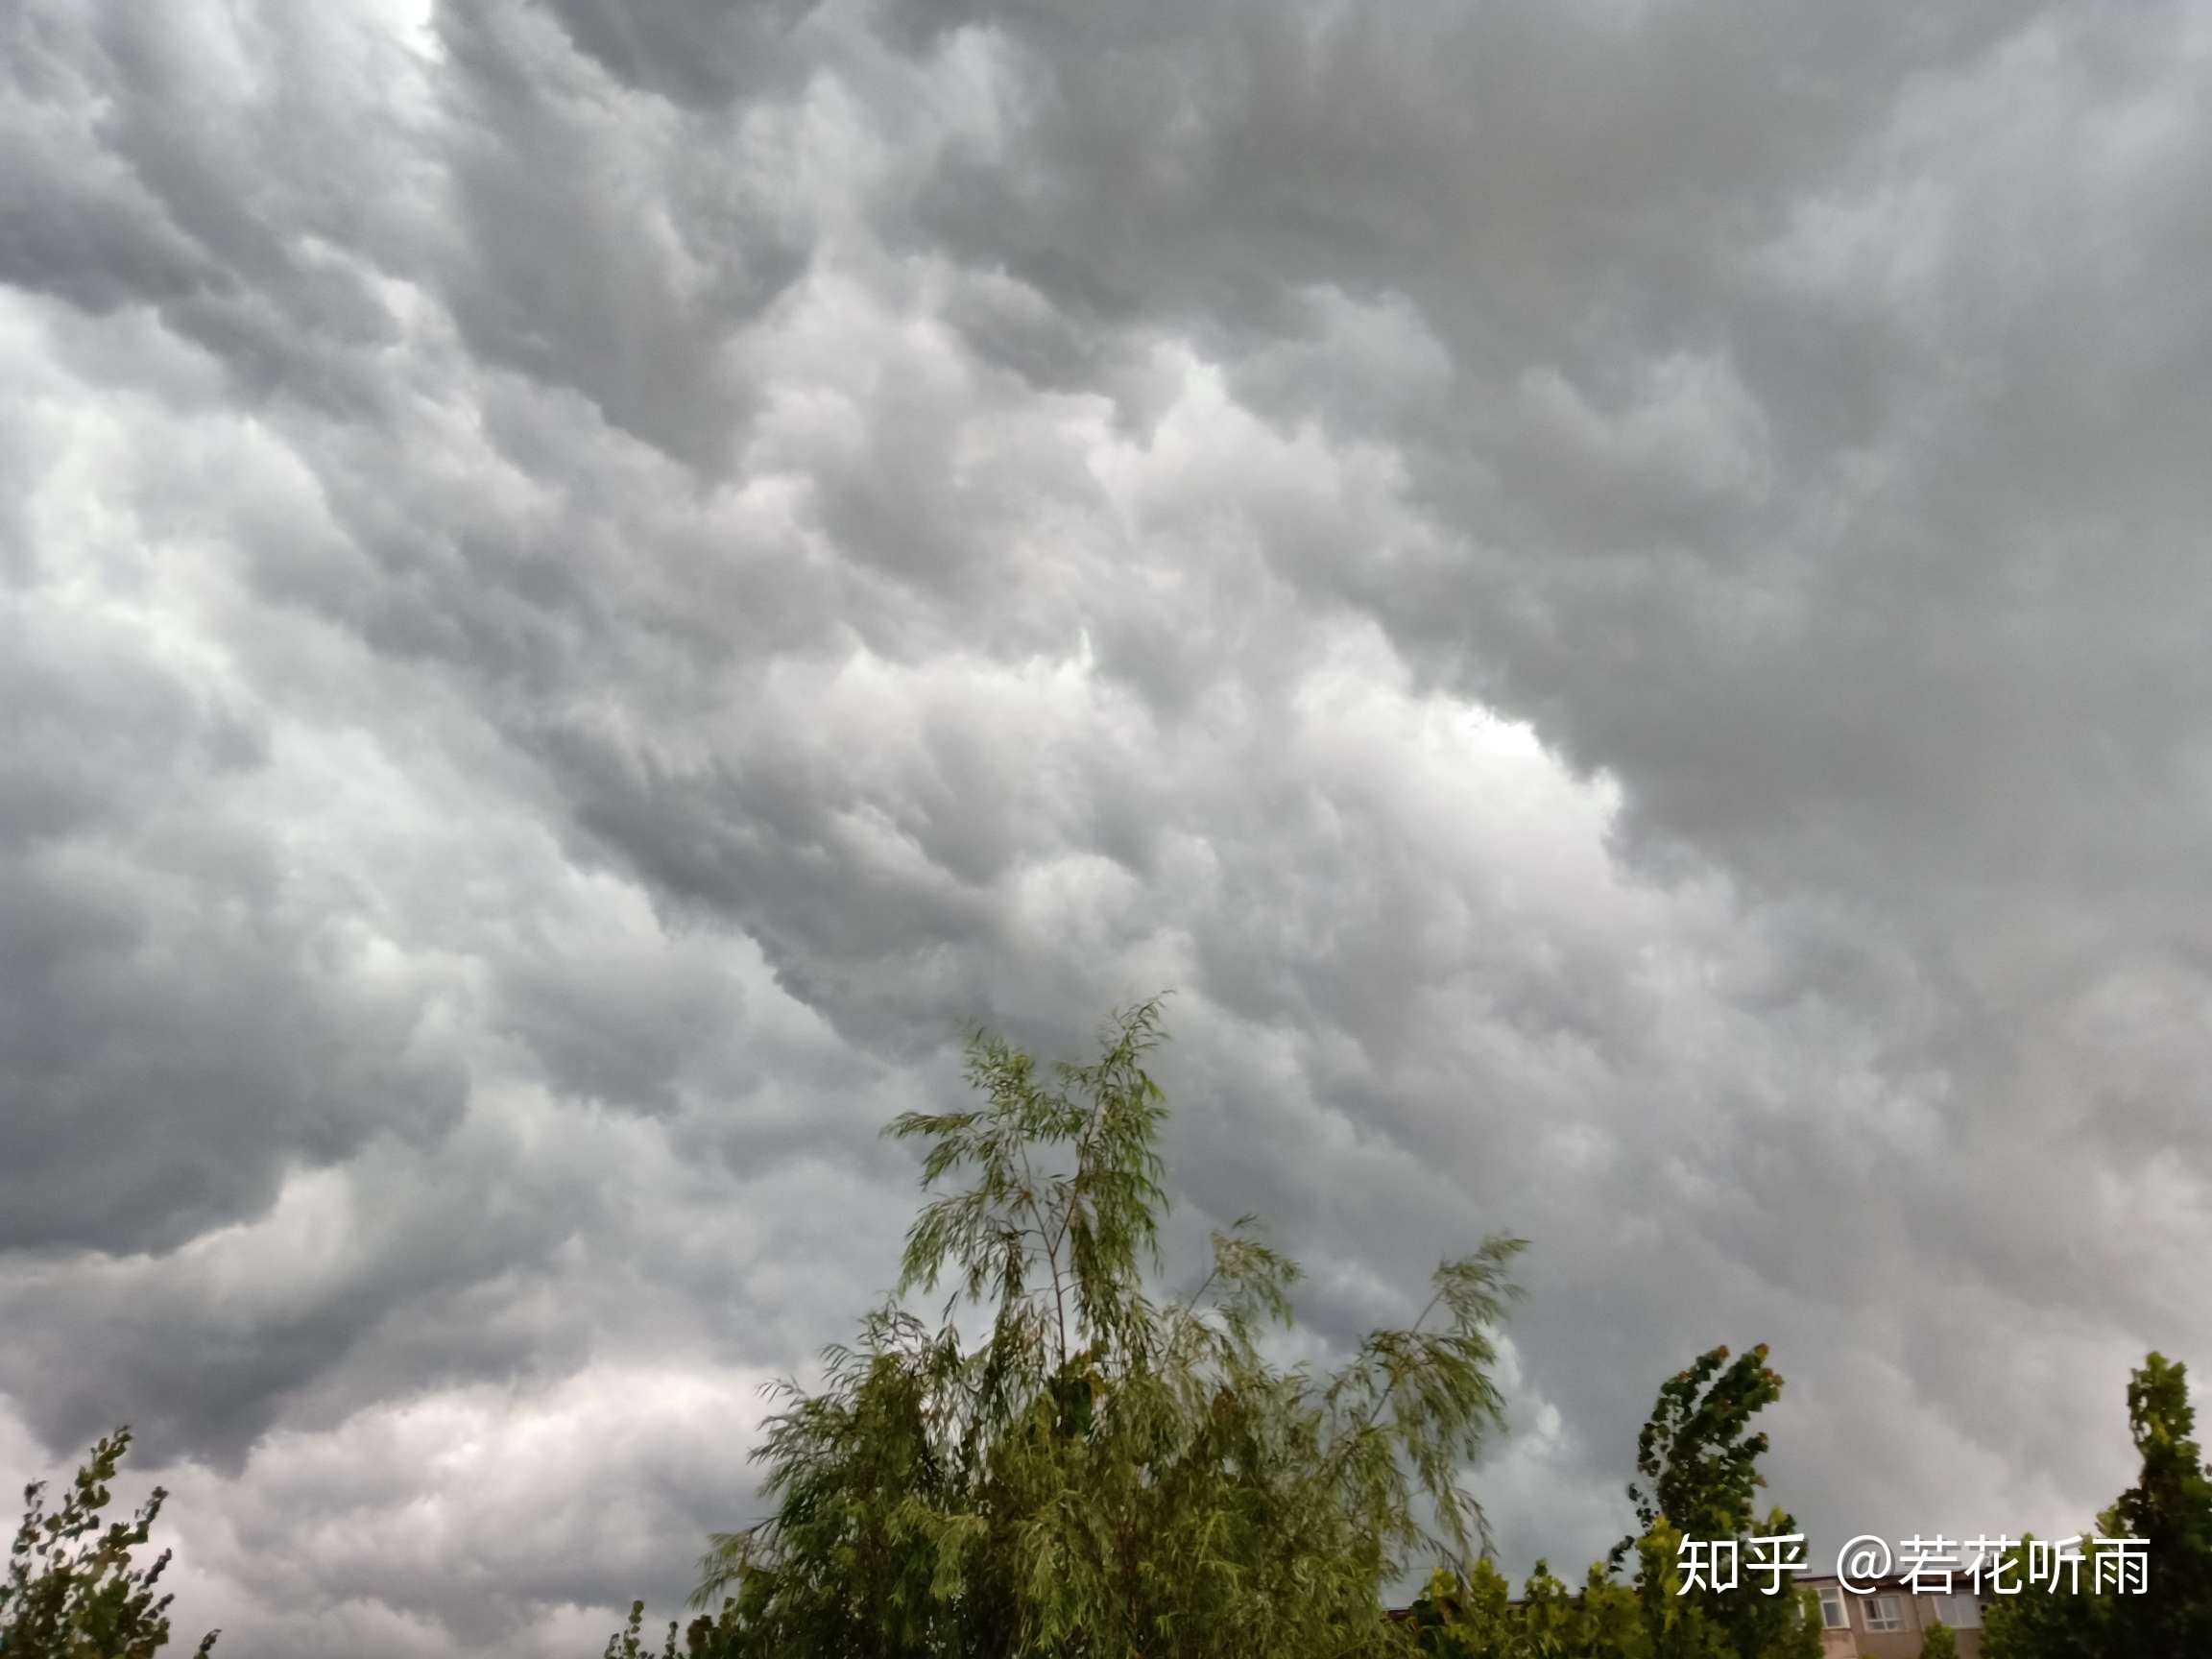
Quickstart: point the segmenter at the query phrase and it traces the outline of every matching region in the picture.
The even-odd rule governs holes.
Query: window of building
[[[1867,1599],[1866,1605],[1865,1627],[1869,1632],[1893,1632],[1905,1629],[1901,1599],[1894,1596],[1875,1596]]]
[[[1824,1629],[1847,1629],[1849,1625],[1848,1612],[1842,1590],[1837,1586],[1820,1586],[1818,1592],[1821,1614],[1821,1624]]]
[[[1981,1629],[1980,1601],[1971,1595],[1954,1595],[1934,1598],[1936,1617],[1947,1626],[1955,1630]]]

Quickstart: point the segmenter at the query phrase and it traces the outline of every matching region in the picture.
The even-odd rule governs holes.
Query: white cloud
[[[945,1039],[972,1018],[1064,1052],[1110,1004],[1171,985],[1178,1237],[1253,1208],[1311,1265],[1314,1352],[1397,1312],[1438,1254],[1502,1225],[1535,1237],[1509,1377],[1523,1431],[1479,1476],[1509,1552],[1572,1574],[1613,1539],[1636,1426],[1658,1381],[1712,1342],[1769,1340],[1791,1389],[1776,1415],[1776,1489],[1816,1531],[2077,1520],[2119,1487],[2126,1363],[2207,1340],[2191,1271],[2205,1246],[2202,560],[2204,15],[2176,5],[2125,31],[2090,8],[1779,12],[1757,31],[1707,5],[1370,14],[1300,7],[629,7],[559,0],[538,7],[30,7],[0,28],[0,467],[1,1128],[1,1463],[29,1472],[127,1415],[175,1487],[184,1621],[221,1617],[227,1653],[586,1651],[632,1593],[678,1596],[700,1534],[745,1499],[754,1378],[805,1364],[890,1277],[914,1170],[879,1125],[959,1088]]]

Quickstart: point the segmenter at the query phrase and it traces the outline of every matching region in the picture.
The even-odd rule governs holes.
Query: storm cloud
[[[633,1594],[673,1611],[705,1531],[749,1516],[762,1381],[807,1367],[890,1279],[917,1169],[880,1125],[961,1091],[952,1037],[976,1021],[1066,1053],[1114,1006],[1169,986],[1174,1238],[1253,1210],[1307,1266],[1322,1342],[1404,1315],[1435,1258],[1502,1228],[1534,1238],[1509,1348],[1513,1434],[1474,1477],[1509,1568],[1587,1561],[1623,1531],[1635,1430],[1658,1382],[1711,1343],[1768,1341],[1786,1377],[1771,1479],[1815,1536],[2075,1528],[2129,1479],[2122,1387],[2146,1348],[2212,1363],[2199,1265],[2212,1247],[2212,11],[2201,5],[1756,5],[1702,0],[1351,7],[1316,0],[87,4],[26,0],[0,15],[0,1467],[28,1479],[123,1420],[174,1498],[180,1615],[238,1656],[591,1652]]]

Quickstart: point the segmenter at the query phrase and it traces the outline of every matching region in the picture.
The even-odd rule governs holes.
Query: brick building
[[[1903,1578],[1883,1580],[1866,1592],[1848,1590],[1833,1575],[1799,1575],[1794,1581],[1800,1588],[1817,1593],[1820,1602],[1824,1659],[1863,1656],[1866,1659],[1918,1659],[1925,1631],[1938,1621],[1956,1632],[1960,1659],[1980,1659],[1982,1623],[1980,1599],[1970,1593],[1941,1596],[1918,1593]]]

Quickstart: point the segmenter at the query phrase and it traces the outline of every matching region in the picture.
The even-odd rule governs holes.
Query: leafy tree
[[[1766,1481],[1757,1465],[1769,1447],[1767,1434],[1750,1430],[1751,1418],[1780,1398],[1784,1380],[1767,1363],[1768,1348],[1761,1343],[1731,1362],[1729,1348],[1715,1347],[1662,1385],[1638,1443],[1638,1481],[1627,1488],[1644,1531],[1618,1543],[1608,1558],[1617,1566],[1634,1551],[1642,1564],[1638,1578],[1649,1623],[1685,1652],[1712,1651],[1743,1659],[1788,1659],[1819,1653],[1818,1624],[1795,1595],[1767,1595],[1751,1584],[1752,1537],[1791,1535],[1797,1530],[1793,1517],[1776,1506],[1759,1520],[1753,1505]],[[1735,1540],[1744,1569],[1743,1589],[1722,1592],[1703,1583],[1682,1595],[1656,1590],[1662,1579],[1657,1545],[1666,1538],[1676,1551],[1684,1537],[1701,1542]]]
[[[1635,1545],[1639,1567],[1634,1590],[1643,1623],[1644,1647],[1624,1649],[1636,1659],[1817,1659],[1822,1652],[1816,1597],[1811,1592],[1790,1592],[1786,1587],[1771,1594],[1746,1575],[1733,1590],[1718,1592],[1701,1585],[1685,1591],[1680,1544],[1689,1535],[1662,1514]],[[1776,1510],[1766,1523],[1769,1533],[1793,1531],[1790,1518]]]
[[[2067,1594],[2027,1584],[2026,1570],[2032,1534],[2008,1552],[2011,1562],[2008,1582],[2020,1587],[2016,1593],[1995,1597],[1984,1605],[1983,1651],[1990,1659],[2101,1659],[2113,1649],[2108,1629],[2112,1597],[2093,1594],[2085,1578],[2079,1594]]]
[[[1749,1417],[1778,1396],[1782,1380],[1767,1366],[1763,1346],[1730,1366],[1726,1349],[1712,1350],[1663,1386],[1638,1445],[1639,1484],[1628,1489],[1645,1529],[1592,1567],[1581,1589],[1572,1594],[1540,1563],[1515,1603],[1494,1567],[1484,1561],[1464,1578],[1440,1570],[1407,1621],[1423,1652],[1446,1659],[1816,1659],[1821,1649],[1816,1603],[1809,1594],[1766,1594],[1754,1575],[1741,1575],[1738,1588],[1724,1593],[1702,1586],[1684,1593],[1681,1541],[1736,1539],[1744,1560],[1766,1436],[1748,1431]],[[1772,1509],[1762,1526],[1767,1535],[1795,1532],[1789,1515]],[[1632,1585],[1620,1584],[1615,1574],[1632,1556],[1636,1566]]]
[[[2150,1563],[2146,1592],[2116,1597],[2112,1610],[2115,1632],[2129,1653],[2144,1659],[2199,1659],[2212,1652],[2212,1482],[2194,1432],[2194,1411],[2188,1398],[2186,1367],[2153,1351],[2131,1376],[2128,1395],[2131,1437],[2142,1461],[2138,1482],[2121,1496],[2113,1509],[2119,1534],[2145,1541]]]
[[[108,1486],[132,1441],[127,1427],[96,1443],[57,1511],[45,1512],[43,1481],[25,1487],[26,1513],[11,1549],[6,1584],[0,1587],[0,1652],[8,1659],[144,1659],[167,1645],[171,1596],[156,1593],[157,1583],[172,1556],[166,1549],[149,1567],[133,1567],[131,1551],[146,1544],[167,1494],[157,1486],[132,1520],[102,1524],[101,1513],[112,1498]],[[219,1633],[209,1632],[194,1651],[209,1654]]]
[[[1662,1518],[1638,1544],[1639,1572],[1633,1584],[1623,1584],[1605,1562],[1593,1564],[1582,1585],[1572,1593],[1539,1562],[1517,1601],[1510,1599],[1504,1580],[1486,1560],[1464,1578],[1440,1569],[1407,1621],[1420,1652],[1437,1659],[1736,1659],[1736,1635],[1695,1600],[1682,1595],[1677,1554],[1682,1535]],[[1761,1659],[1813,1659],[1820,1650],[1816,1603],[1809,1594],[1769,1599],[1747,1587],[1737,1594],[1772,1601],[1779,1614]]]
[[[1726,1346],[1714,1348],[1663,1384],[1638,1442],[1637,1470],[1645,1484],[1629,1483],[1628,1496],[1646,1533],[1664,1517],[1687,1536],[1700,1540],[1736,1538],[1749,1529],[1756,1491],[1766,1483],[1756,1465],[1769,1448],[1766,1433],[1749,1431],[1749,1419],[1779,1398],[1783,1379],[1766,1363],[1769,1350],[1762,1343],[1730,1364]],[[1637,1547],[1636,1535],[1616,1544],[1611,1558],[1618,1564]]]
[[[1928,1627],[1924,1635],[1919,1659],[1958,1659],[1959,1649],[1956,1636],[1952,1629],[1938,1621]]]
[[[1409,1611],[1407,1623],[1422,1653],[1445,1659],[1639,1659],[1648,1651],[1633,1592],[1613,1579],[1602,1565],[1593,1567],[1583,1586],[1572,1592],[1539,1560],[1515,1603],[1506,1581],[1490,1561],[1484,1558],[1463,1578],[1443,1568],[1433,1575],[1426,1593]]]
[[[1580,1587],[1571,1592],[1564,1582],[1551,1575],[1547,1562],[1539,1560],[1525,1585],[1521,1608],[1534,1655],[1609,1655],[1631,1650],[1638,1624],[1638,1607],[1633,1590],[1615,1581],[1602,1564],[1593,1564]]]
[[[1525,1650],[1520,1611],[1514,1606],[1510,1585],[1490,1558],[1482,1557],[1464,1577],[1439,1566],[1432,1574],[1424,1594],[1408,1609],[1407,1620],[1421,1652],[1438,1659],[1511,1659]]]
[[[1582,1646],[1567,1650],[1595,1655],[1635,1654],[1642,1626],[1642,1610],[1634,1588],[1618,1583],[1603,1562],[1591,1565],[1576,1598],[1578,1619],[1577,1639]]]
[[[1150,1288],[1165,1201],[1157,1142],[1166,1107],[1144,1065],[1161,1033],[1157,1000],[1116,1017],[1094,1062],[1041,1070],[1029,1055],[980,1032],[968,1045],[968,1076],[981,1098],[970,1111],[901,1117],[891,1132],[925,1143],[925,1204],[908,1235],[897,1296],[863,1319],[855,1343],[828,1351],[826,1382],[811,1394],[789,1383],[760,1449],[769,1516],[712,1541],[700,1596],[733,1596],[723,1652],[797,1659],[1044,1655],[1342,1656],[1405,1643],[1382,1615],[1381,1591],[1421,1551],[1467,1560],[1482,1538],[1482,1516],[1455,1479],[1502,1420],[1492,1336],[1514,1291],[1507,1271],[1523,1241],[1499,1236],[1436,1270],[1431,1304],[1411,1328],[1374,1332],[1336,1373],[1277,1366],[1261,1350],[1267,1328],[1291,1323],[1296,1267],[1241,1222],[1214,1239],[1212,1270],[1192,1295],[1161,1301]],[[900,1298],[945,1286],[952,1298],[932,1323]],[[955,1321],[964,1309],[986,1318],[973,1341]]]
[[[2099,1591],[2086,1568],[2079,1591],[2058,1594],[2040,1586],[1992,1599],[1986,1610],[1984,1649],[1990,1659],[2192,1659],[2212,1652],[2212,1480],[2197,1440],[2184,1366],[2154,1352],[2131,1374],[2128,1396],[2131,1435],[2141,1460],[2139,1479],[2098,1519],[2097,1534],[2144,1540],[2149,1562],[2145,1592],[2121,1595]],[[2025,1585],[2026,1541],[2015,1553],[2011,1581]]]
[[[730,1659],[736,1651],[735,1606],[726,1602],[719,1617],[698,1616],[684,1629],[684,1647],[678,1647],[678,1623],[670,1621],[658,1659]],[[601,1659],[656,1659],[643,1635],[644,1601],[634,1602],[625,1627],[610,1637]]]

